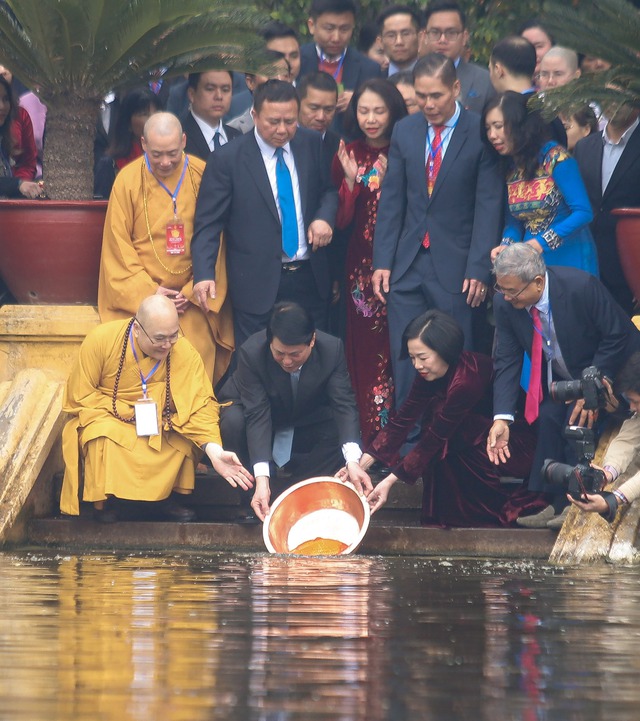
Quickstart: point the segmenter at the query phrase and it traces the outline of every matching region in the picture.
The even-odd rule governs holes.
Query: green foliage
[[[471,38],[470,42],[473,57],[480,62],[488,62],[491,48],[501,38],[514,32],[518,25],[529,18],[536,17],[540,12],[543,0],[461,0],[461,5],[467,14]],[[307,22],[310,0],[257,0],[257,6],[270,15],[273,19],[277,19],[294,28],[303,40],[308,39]],[[374,20],[382,9],[391,3],[384,0],[359,0],[358,26]],[[423,9],[426,3],[412,3]]]

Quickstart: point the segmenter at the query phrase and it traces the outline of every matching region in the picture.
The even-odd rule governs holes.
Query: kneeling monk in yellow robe
[[[107,323],[92,329],[82,344],[77,361],[68,379],[63,407],[71,416],[63,431],[63,451],[65,470],[60,507],[63,513],[79,514],[80,460],[84,461],[83,500],[95,503],[98,513],[108,497],[140,501],[163,501],[173,492],[185,494],[193,490],[196,465],[204,450],[216,471],[232,485],[248,490],[252,487],[252,476],[241,464],[236,454],[222,449],[219,428],[219,408],[200,356],[186,338],[180,336],[179,318],[174,304],[165,296],[153,295],[142,301],[135,318]],[[177,520],[191,520],[193,513],[180,514],[180,508],[168,516]]]
[[[98,309],[102,322],[131,317],[143,299],[153,293],[165,295],[173,301],[180,315],[180,323],[185,336],[200,353],[209,377],[215,385],[227,369],[233,349],[233,326],[230,302],[226,301],[226,264],[224,252],[219,256],[216,268],[217,287],[216,298],[208,301],[209,311],[205,314],[196,303],[191,302],[193,279],[190,247],[197,197],[205,165],[201,159],[183,154],[186,139],[178,119],[170,113],[155,113],[146,121],[142,143],[145,155],[124,167],[116,177],[109,201],[104,227],[98,293]]]

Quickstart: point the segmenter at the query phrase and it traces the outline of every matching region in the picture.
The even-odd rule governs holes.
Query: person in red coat
[[[390,489],[399,479],[412,484],[421,476],[424,483],[421,524],[460,527],[512,526],[523,510],[543,509],[545,503],[541,495],[514,489],[513,485],[502,483],[496,467],[490,462],[486,452],[486,435],[491,425],[492,359],[480,353],[463,351],[464,339],[462,330],[453,318],[438,310],[429,310],[413,320],[404,332],[405,347],[417,374],[406,401],[391,417],[386,427],[378,434],[362,457],[361,464],[366,471],[377,459],[392,470],[367,497],[372,511],[376,512],[387,500]],[[524,478],[529,474],[535,446],[535,438],[528,427],[514,424],[511,435],[512,451],[508,466],[501,467],[501,475]],[[398,453],[417,423],[421,426],[417,443],[402,459]]]

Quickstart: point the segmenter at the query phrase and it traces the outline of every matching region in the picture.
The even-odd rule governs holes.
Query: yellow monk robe
[[[144,157],[135,160],[121,170],[116,177],[109,201],[104,228],[98,294],[98,308],[102,322],[132,317],[143,299],[155,293],[159,285],[179,291],[187,298],[192,299],[192,273],[190,248],[197,195],[205,165],[199,158],[189,156],[189,165],[177,198],[178,214],[185,226],[185,255],[170,255],[166,254],[166,226],[173,218],[173,201],[147,168]],[[180,317],[180,325],[186,337],[201,354],[207,373],[214,384],[220,379],[228,366],[233,348],[233,326],[230,301],[226,301],[227,293],[226,264],[223,241],[216,267],[216,298],[208,301],[211,312],[205,315],[195,302]],[[174,173],[162,182],[174,192],[184,167],[180,163]]]
[[[63,513],[78,515],[79,509],[80,457],[84,459],[84,479],[83,500],[93,502],[103,500],[109,495],[132,500],[155,501],[167,498],[171,492],[188,493],[193,490],[196,466],[204,444],[210,441],[221,445],[219,426],[219,408],[199,354],[185,338],[180,338],[170,351],[170,390],[173,430],[167,430],[162,418],[166,387],[166,361],[162,362],[148,382],[148,396],[156,402],[160,435],[138,438],[135,425],[115,418],[112,407],[113,390],[129,319],[107,323],[93,329],[82,344],[78,359],[67,382],[63,407],[72,416],[63,429],[62,441],[65,470],[60,506]],[[136,343],[139,366],[136,362],[129,341],[117,392],[116,409],[121,418],[132,418],[134,405],[142,396],[140,371],[147,376],[157,361],[143,354]]]

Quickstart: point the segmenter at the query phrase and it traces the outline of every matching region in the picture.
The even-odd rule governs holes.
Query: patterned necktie
[[[433,126],[434,134],[434,139],[429,148],[429,154],[426,166],[426,175],[427,189],[429,197],[432,195],[436,180],[442,164],[442,136],[445,126],[437,126]],[[422,240],[422,245],[425,249],[430,247],[430,240],[428,230]]]
[[[529,382],[526,398],[525,407],[525,418],[530,425],[538,418],[539,412],[539,407],[542,397],[542,385],[541,381],[542,373],[542,329],[539,311],[534,305],[530,311],[533,324],[533,335],[531,357],[531,364]]]
[[[221,139],[221,135],[219,131],[217,130],[214,135],[213,138],[213,145],[212,150],[217,150],[221,148],[222,146]]]
[[[277,148],[275,153],[277,157],[276,168],[276,180],[278,200],[282,218],[282,247],[284,252],[289,258],[293,258],[298,250],[298,227],[291,176],[284,159],[283,148]]]

